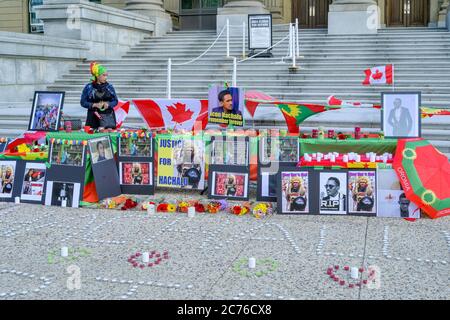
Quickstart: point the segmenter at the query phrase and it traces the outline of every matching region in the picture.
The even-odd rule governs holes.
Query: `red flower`
[[[232,210],[233,212],[233,214],[237,215],[241,215],[240,214],[242,210],[241,207],[237,206],[234,206]]]
[[[204,213],[205,212],[205,208],[203,204],[199,203],[197,203],[196,205],[195,203],[195,208],[196,212],[200,213]]]
[[[159,204],[157,208],[157,211],[162,212],[167,212],[168,206],[168,204]]]

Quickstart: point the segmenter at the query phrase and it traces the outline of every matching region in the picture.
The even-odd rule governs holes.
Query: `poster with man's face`
[[[378,205],[377,217],[390,217],[413,218],[420,218],[420,210],[414,203],[407,199],[399,181],[394,169],[386,168],[388,169],[378,169],[377,172],[378,194],[377,207]]]
[[[305,172],[281,172],[282,204],[282,208],[281,212],[286,213],[309,213],[309,173],[305,171]]]
[[[106,137],[102,137],[88,140],[89,146],[92,159],[92,163],[95,164],[102,161],[113,159],[113,153],[110,140],[108,136],[104,136]]]
[[[224,125],[243,126],[244,91],[234,87],[223,88],[225,87],[217,85],[211,87],[208,94],[209,112],[209,123],[214,123]]]
[[[319,206],[320,210],[320,214],[346,214],[347,212],[346,204],[347,200],[347,173],[343,172],[321,172],[319,181],[320,185],[320,200]]]
[[[382,127],[385,137],[392,138],[411,138],[420,137],[420,109],[421,97],[420,93],[411,93],[394,92],[390,93],[382,93]]]
[[[375,171],[350,171],[348,174],[348,181],[349,207],[348,209],[349,213],[358,213],[356,214],[367,213],[372,214],[376,213],[376,202],[377,198],[376,193],[376,176]]]

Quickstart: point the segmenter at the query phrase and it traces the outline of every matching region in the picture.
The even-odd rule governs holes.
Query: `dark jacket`
[[[93,112],[97,111],[100,114],[105,113],[109,113],[113,112],[113,108],[118,104],[118,99],[114,87],[108,83],[102,84],[92,83],[88,83],[84,88],[81,97],[80,102],[81,106],[87,109],[86,127],[87,126],[94,128],[99,128],[99,123],[98,119]],[[108,102],[108,109],[104,111],[92,108],[92,104],[100,102],[100,101],[104,101]],[[99,92],[103,97],[104,98],[99,98]]]

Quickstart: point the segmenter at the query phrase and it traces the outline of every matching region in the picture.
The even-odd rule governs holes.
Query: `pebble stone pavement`
[[[450,299],[450,293],[450,216],[435,220],[425,219],[409,222],[402,219],[337,216],[309,216],[277,215],[259,220],[249,215],[238,217],[226,213],[212,214],[197,214],[192,219],[181,213],[157,213],[150,216],[145,212],[79,208],[63,208],[26,204],[0,203],[0,300],[19,299],[217,299],[233,300],[362,299]],[[378,268],[377,286],[362,285],[349,288],[349,272],[342,269],[346,267]],[[135,253],[145,251],[168,252],[168,258],[156,264],[153,257],[149,260],[155,264],[151,267],[136,268],[127,260]],[[89,254],[64,258],[59,253],[63,245],[76,250],[86,250]],[[333,273],[346,280],[345,286],[331,279],[326,271],[331,266],[340,266]],[[257,261],[256,269],[248,269],[248,257],[255,257]],[[358,281],[368,278],[363,273]],[[53,251],[54,261],[48,260]],[[140,262],[142,257],[137,257],[135,261]]]

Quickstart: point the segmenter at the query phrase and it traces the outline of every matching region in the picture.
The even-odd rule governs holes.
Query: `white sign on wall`
[[[272,46],[272,14],[250,14],[248,17],[248,28],[249,48],[250,50],[259,49],[266,49]]]

